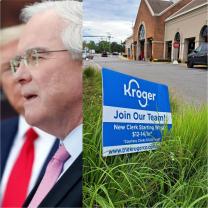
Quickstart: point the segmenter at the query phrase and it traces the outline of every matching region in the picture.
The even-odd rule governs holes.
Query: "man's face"
[[[78,117],[81,115],[82,95],[82,78],[81,63],[72,60],[68,52],[43,53],[37,66],[25,66],[22,62],[16,73],[16,77],[21,85],[21,92],[24,97],[25,118],[29,123],[57,136],[64,136],[57,133],[63,125],[67,126],[70,119]],[[33,48],[41,48],[47,51],[61,50],[65,49],[60,37],[61,30],[64,25],[60,18],[50,11],[35,16],[28,22],[18,45],[18,55],[23,55],[26,50]]]
[[[8,43],[1,47],[1,65],[1,82],[3,90],[7,97],[10,103],[18,113],[23,114],[24,114],[23,101],[23,97],[21,94],[20,88],[20,84],[16,81],[10,69],[10,59],[14,57],[17,49],[18,40],[14,40],[14,41]]]

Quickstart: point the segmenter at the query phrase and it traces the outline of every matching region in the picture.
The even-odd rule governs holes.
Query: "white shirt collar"
[[[81,124],[78,126],[69,133],[64,140],[61,140],[62,145],[63,144],[70,155],[70,160],[74,161],[81,153],[83,149],[82,144],[82,129],[83,125]],[[26,132],[31,126],[26,122],[24,117],[22,116],[20,116],[19,124],[18,125],[19,131],[18,133],[21,138],[25,138],[24,136]],[[50,135],[35,127],[33,127],[40,137],[44,138],[47,137],[52,137],[54,136]],[[21,129],[20,127],[21,125]]]
[[[64,140],[61,141],[62,145],[63,144],[70,155],[72,157],[73,157],[77,158],[82,151],[82,127],[83,125],[81,124],[78,126],[69,133]]]
[[[25,139],[25,136],[24,136],[26,132],[30,127],[30,125],[28,124],[23,116],[21,116],[19,117],[18,128],[18,136],[23,139]]]
[[[23,116],[21,116],[19,117],[18,130],[18,136],[19,136],[23,139],[25,139],[25,134],[29,128],[31,128],[31,126],[28,124]],[[36,127],[32,127],[34,129],[39,136],[39,137],[44,138],[55,139],[55,137],[54,136],[47,133]]]
[[[78,125],[73,131],[70,132],[64,140],[61,140],[61,145],[62,143],[70,155],[70,158],[65,162],[62,173],[61,174],[59,177],[60,179],[62,176],[66,171],[73,163],[78,157],[81,154],[82,150],[82,124]]]

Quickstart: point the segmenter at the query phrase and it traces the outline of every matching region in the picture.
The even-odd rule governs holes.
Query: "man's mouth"
[[[25,95],[24,97],[26,101],[30,101],[36,98],[38,96],[34,94],[28,94],[30,95]]]

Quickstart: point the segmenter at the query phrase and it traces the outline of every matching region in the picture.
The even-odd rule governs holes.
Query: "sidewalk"
[[[87,67],[92,67],[96,69],[98,69],[98,71],[101,71],[102,68],[103,67],[92,60],[83,60],[83,69],[85,69]]]
[[[145,61],[137,60],[129,59],[126,57],[121,56],[123,55],[119,55],[119,57],[121,60],[125,60],[131,62],[136,62],[145,63],[160,64],[162,63],[167,64],[173,64],[173,62],[167,62],[157,61],[159,62],[153,61],[148,61],[150,60]],[[179,63],[176,65],[185,66],[186,66],[186,63]]]

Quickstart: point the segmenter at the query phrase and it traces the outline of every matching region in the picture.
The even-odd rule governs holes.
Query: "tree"
[[[83,41],[83,49],[86,48],[90,50],[95,50],[97,54],[98,53],[102,53],[103,51],[108,52],[120,52],[118,53],[124,52],[125,48],[124,44],[122,43],[120,44],[116,42],[109,43],[111,42],[105,41],[103,40],[97,43],[97,44],[93,41],[92,40],[88,43],[85,41]]]
[[[85,41],[83,41],[83,48],[84,50],[87,46],[87,42]]]
[[[98,44],[98,51],[97,49],[98,53],[100,53],[104,51],[109,52],[110,50],[109,51],[110,47],[109,42],[107,41],[100,41]]]
[[[119,52],[119,53],[124,51],[123,46],[122,44],[118,44],[117,42],[112,42],[111,45],[111,51],[114,52]]]
[[[90,50],[94,49],[92,50],[96,50],[96,45],[94,41],[90,41],[87,45],[87,46]]]

